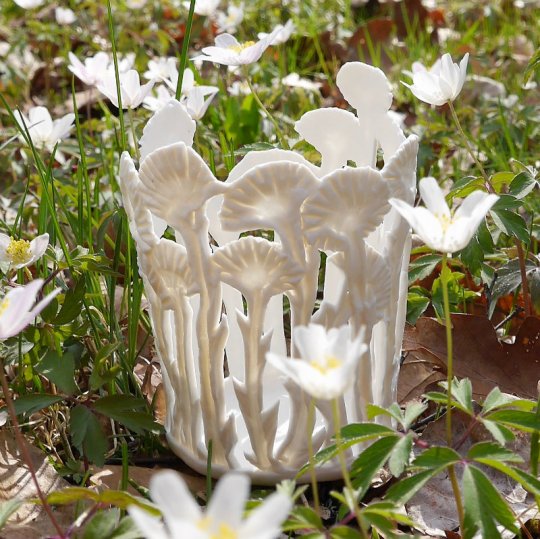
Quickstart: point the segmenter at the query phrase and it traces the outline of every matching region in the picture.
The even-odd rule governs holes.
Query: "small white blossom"
[[[227,13],[222,12],[218,12],[217,17],[217,25],[219,33],[227,32],[231,34],[235,33],[242,22],[244,18],[244,3],[242,3],[238,6],[230,5],[227,10]]]
[[[78,78],[84,83],[90,86],[93,86],[99,83],[107,74],[110,63],[110,59],[108,54],[104,52],[98,52],[95,56],[91,57],[85,58],[83,63],[70,51],[68,55],[70,62],[68,69]]]
[[[493,194],[487,194],[481,191],[476,191],[467,196],[458,209],[452,214],[445,200],[444,195],[435,178],[428,177],[422,179],[419,184],[420,193],[426,207],[413,207],[401,200],[394,198],[388,200],[392,205],[409,223],[414,230],[427,246],[442,253],[453,253],[466,247],[483,219],[499,197]]]
[[[413,81],[412,85],[402,82],[406,86],[408,87],[417,98],[425,102],[436,106],[440,106],[450,101],[454,101],[461,91],[465,80],[469,55],[468,53],[464,56],[459,65],[452,62],[453,61],[449,53],[445,54],[429,69],[419,62],[414,62],[412,75]]]
[[[274,37],[272,39],[270,43],[271,46],[285,43],[292,35],[296,28],[294,23],[291,19],[284,25],[277,25],[272,33]],[[257,38],[262,39],[266,38],[269,34],[260,32]]]
[[[19,269],[32,264],[44,254],[47,248],[49,241],[49,235],[46,233],[37,237],[30,241],[22,239],[17,240],[0,232],[0,264],[5,264],[11,269]]]
[[[45,0],[14,0],[15,3],[19,6],[24,9],[32,9],[40,6],[44,4]]]
[[[203,117],[216,94],[218,90],[217,89],[209,91],[204,89],[202,86],[194,86],[187,94],[181,102],[185,107],[193,120],[199,120]]]
[[[146,539],[226,539],[275,539],[280,536],[282,523],[287,517],[292,507],[292,499],[283,492],[275,492],[268,497],[243,520],[244,507],[248,498],[250,481],[246,475],[234,473],[227,474],[220,479],[204,514],[189,491],[185,482],[177,472],[166,470],[155,473],[150,482],[150,492],[153,500],[163,514],[164,522],[135,506],[128,507],[128,512]]]
[[[266,361],[292,379],[301,389],[314,398],[325,400],[333,400],[343,395],[354,382],[358,363],[363,357],[368,348],[363,339],[363,331],[354,341],[350,341],[350,330],[348,326],[327,330],[321,325],[311,324],[307,326],[300,326],[295,329],[295,342],[300,354],[300,359],[284,357],[270,352],[266,354]]]
[[[44,282],[42,279],[36,279],[25,286],[11,289],[0,301],[0,339],[6,339],[16,335],[32,322],[37,315],[41,312],[60,291],[60,289],[55,290],[49,294],[35,306],[36,298],[42,287]]]
[[[218,35],[215,39],[215,46],[206,47],[202,49],[203,54],[194,58],[194,60],[200,60],[209,61],[230,66],[236,66],[249,64],[257,62],[274,38],[278,30],[274,30],[271,34],[257,42],[251,41],[239,43],[233,35],[227,33]]]
[[[209,16],[209,17],[214,15],[221,0],[196,0],[194,9],[194,13],[201,16]],[[190,1],[185,1],[184,5],[188,10],[190,6]]]
[[[52,120],[50,113],[45,107],[40,106],[31,108],[28,112],[28,116],[23,115],[18,110],[14,112],[15,118],[22,131],[26,132],[27,130],[35,147],[39,149],[44,149],[50,152],[54,150],[55,145],[62,139],[67,137],[72,128],[75,117],[74,113],[69,113],[57,120]],[[57,151],[55,155],[57,159],[60,163],[64,162],[64,158],[61,153]],[[20,139],[25,141],[21,134]]]
[[[57,7],[55,10],[55,16],[56,22],[60,25],[69,25],[75,22],[76,18],[75,13],[71,9],[67,8]]]
[[[177,61],[176,57],[161,57],[159,58],[149,60],[147,70],[143,75],[147,80],[157,80],[172,79],[175,75],[178,76]]]
[[[153,80],[141,86],[138,72],[134,70],[130,70],[125,73],[119,73],[119,78],[122,104],[122,108],[127,109],[133,109],[138,107],[149,93],[154,85]],[[119,106],[116,82],[116,78],[114,73],[109,73],[97,86],[98,90],[106,96],[117,107]]]
[[[143,106],[149,110],[155,112],[159,110],[165,106],[170,100],[174,98],[172,92],[164,85],[159,85],[153,89],[152,93],[148,94],[143,100]]]
[[[287,86],[301,88],[305,90],[310,91],[318,92],[321,87],[322,87],[322,83],[314,82],[310,80],[305,78],[301,78],[298,73],[291,73],[285,77],[281,79],[282,84]]]

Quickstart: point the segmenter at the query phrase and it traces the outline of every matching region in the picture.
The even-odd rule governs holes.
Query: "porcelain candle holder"
[[[335,431],[329,402],[316,402],[316,419],[308,426],[309,398],[265,361],[267,351],[295,357],[294,328],[313,322],[328,328],[349,325],[352,339],[363,330],[370,356],[359,364],[353,387],[340,401],[342,423],[366,421],[366,403],[388,406],[395,400],[401,341],[405,321],[410,235],[409,226],[387,202],[393,196],[412,204],[415,198],[417,137],[406,138],[388,113],[393,97],[383,71],[361,63],[347,63],[340,69],[336,84],[357,114],[332,107],[307,112],[296,124],[297,133],[321,153],[320,167],[312,164],[297,152],[276,149],[248,152],[223,182],[217,180],[200,156],[191,148],[196,126],[179,102],[172,100],[149,120],[140,143],[141,162],[138,170],[127,152],[121,157],[120,184],[144,282],[167,399],[166,431],[171,448],[191,467],[206,474],[208,447],[212,441],[212,475],[219,476],[229,470],[247,471],[260,484],[294,476],[308,458],[307,431],[311,432],[316,451],[328,444]],[[340,477],[340,467],[333,461],[316,470],[320,480]],[[382,152],[384,167],[376,169],[378,151]],[[319,290],[324,269],[324,290]]]

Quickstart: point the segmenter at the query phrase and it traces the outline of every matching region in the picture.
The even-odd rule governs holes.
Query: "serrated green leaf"
[[[441,261],[441,255],[435,254],[427,254],[411,260],[409,267],[409,285],[418,280],[422,280],[430,275]]]
[[[391,486],[386,495],[386,500],[394,501],[395,503],[404,504],[413,496],[432,478],[439,474],[447,466],[440,466],[442,467],[428,469],[412,475],[401,480],[397,483]]]
[[[467,196],[473,192],[479,190],[485,190],[484,182],[483,178],[479,177],[467,176],[468,177],[461,178],[454,183],[450,192],[447,196],[447,201],[451,206],[453,198],[463,198]]]
[[[521,199],[528,195],[534,188],[538,186],[538,181],[531,175],[529,171],[522,171],[515,176],[511,183],[509,187],[509,193],[516,197],[517,199]]]
[[[412,464],[416,468],[432,468],[437,469],[441,467],[445,467],[458,462],[461,460],[461,456],[454,450],[448,447],[436,446],[437,447],[432,447],[426,450],[416,457]]]
[[[283,526],[283,531],[312,530],[320,530],[324,527],[320,517],[313,508],[304,506],[296,506],[293,510],[290,516]]]
[[[108,539],[141,539],[143,536],[134,522],[131,517],[127,516],[122,518],[117,528],[113,532]]]
[[[497,538],[501,536],[496,524],[504,526],[507,530],[514,533],[518,533],[518,528],[515,524],[515,518],[512,511],[486,475],[479,469],[469,464],[464,470],[462,484],[465,514],[463,535],[465,539],[472,539],[479,529],[482,537]]]
[[[417,419],[428,407],[426,403],[415,401],[413,401],[406,405],[403,415],[403,428],[406,432],[410,427]]]
[[[409,291],[407,298],[407,312],[406,319],[409,324],[415,325],[418,319],[426,310],[430,303],[430,298],[425,296],[410,292]]]
[[[494,387],[489,393],[484,400],[482,407],[482,412],[483,414],[505,405],[510,404],[517,399],[513,396],[508,394],[502,393],[498,387]]]
[[[383,467],[386,462],[389,458],[395,446],[401,438],[397,436],[387,436],[376,441],[361,453],[353,463],[350,472],[353,485],[359,492],[359,499],[363,496],[369,487],[372,479],[379,469]]]
[[[354,445],[360,444],[382,436],[396,436],[395,431],[391,428],[373,423],[361,423],[344,426],[341,432],[342,438],[342,442],[340,446],[342,452],[343,451]],[[317,453],[314,458],[314,465],[320,465],[336,457],[337,453],[337,449],[335,443]],[[296,477],[300,477],[309,470],[310,464],[308,463],[300,469]]]
[[[500,193],[504,186],[509,186],[511,182],[514,177],[514,172],[504,171],[502,172],[498,172],[492,175],[490,179],[490,183],[494,188],[497,193]]]
[[[411,455],[413,439],[413,433],[409,433],[402,437],[394,447],[389,459],[388,464],[390,471],[394,477],[399,477],[403,472],[410,459]]]
[[[471,416],[474,412],[473,408],[472,389],[472,385],[470,379],[466,378],[458,381],[454,381],[452,384],[452,396],[459,404],[460,409],[467,412]]]
[[[496,226],[504,233],[510,236],[514,236],[527,244],[529,243],[529,230],[523,218],[518,213],[504,209],[492,210],[490,213]]]
[[[28,414],[32,414],[40,410],[62,401],[64,397],[59,395],[39,394],[28,394],[20,397],[13,401],[15,409],[17,415]],[[0,411],[4,411],[6,407],[3,407]]]
[[[493,421],[520,430],[527,432],[540,431],[540,418],[536,417],[536,414],[531,412],[520,410],[512,410],[505,409],[501,410],[497,410],[488,414],[485,419]]]
[[[473,445],[469,450],[467,456],[468,460],[474,460],[483,459],[485,463],[485,459],[497,460],[503,462],[522,462],[523,460],[520,456],[496,443],[487,441],[485,442],[480,442]]]
[[[70,395],[79,390],[74,377],[75,371],[75,361],[72,353],[66,352],[61,356],[54,350],[49,350],[35,366],[35,370],[44,376],[64,392]]]
[[[494,438],[499,444],[504,445],[511,441],[515,438],[514,434],[507,428],[492,421],[486,420],[482,418],[480,420],[486,429],[491,433]]]
[[[400,406],[396,403],[392,403],[388,408],[386,408],[373,404],[368,404],[366,410],[367,415],[368,419],[373,419],[378,416],[382,415],[393,418],[395,420],[400,423],[402,422],[403,416]]]
[[[154,421],[153,417],[148,412],[139,412],[134,410],[146,407],[146,402],[142,399],[126,395],[110,395],[97,400],[93,405],[94,410],[115,420],[137,433],[141,433],[144,431],[151,431],[160,432],[163,428]]]
[[[535,496],[540,496],[540,480],[528,473],[515,466],[511,466],[498,460],[490,459],[485,459],[485,463],[481,457],[478,462],[491,467],[505,474],[523,486],[526,490],[530,492]]]
[[[361,539],[360,533],[356,530],[352,528],[345,526],[337,526],[331,528],[329,532],[331,539]]]
[[[105,456],[108,446],[107,440],[98,420],[89,408],[82,405],[78,405],[71,410],[70,417],[70,432],[74,446],[92,462],[99,466],[104,465]]]

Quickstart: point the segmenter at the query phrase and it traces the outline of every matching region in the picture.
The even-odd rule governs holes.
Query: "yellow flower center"
[[[334,356],[326,355],[324,358],[311,361],[310,364],[311,366],[322,374],[326,374],[330,371],[338,368],[342,365],[342,361]]]
[[[229,47],[229,49],[237,53],[241,52],[245,49],[255,44],[255,42],[253,41],[246,41],[248,42],[240,43],[240,44]]]
[[[3,314],[7,309],[9,305],[9,300],[6,298],[4,298],[0,303],[0,316],[4,315]]]
[[[26,240],[16,240],[12,238],[5,252],[13,265],[25,264],[29,261],[31,257],[30,246],[30,242]]]
[[[211,518],[205,517],[198,522],[197,527],[203,531],[210,532],[209,539],[237,539],[238,535],[236,531],[229,526],[228,524],[224,523],[220,523],[216,530],[210,531],[213,523]]]
[[[437,216],[436,216],[440,222],[444,234],[447,230],[452,223],[452,217],[445,214],[437,214]]]

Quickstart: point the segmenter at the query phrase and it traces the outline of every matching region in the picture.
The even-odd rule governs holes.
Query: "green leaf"
[[[529,61],[524,73],[524,81],[526,84],[534,72],[540,65],[540,46],[535,52]]]
[[[92,462],[99,466],[103,466],[105,459],[104,455],[108,448],[107,440],[105,436],[98,420],[88,407],[81,405],[77,405],[71,410],[70,417],[70,433],[74,446]]]
[[[117,421],[136,433],[141,433],[145,431],[151,431],[160,432],[163,428],[154,421],[153,417],[148,412],[137,412],[132,410],[146,407],[146,402],[142,399],[126,395],[110,395],[97,400],[93,405],[94,410],[111,418]]]
[[[527,171],[522,171],[515,176],[511,183],[509,187],[509,193],[516,197],[516,198],[521,199],[528,195],[538,184],[538,181]]]
[[[416,457],[412,465],[416,468],[429,468],[436,469],[454,464],[461,461],[461,456],[454,450],[448,447],[440,446],[442,447],[436,446],[437,447],[432,447],[426,450]]]
[[[35,367],[35,370],[47,378],[51,382],[58,386],[64,392],[70,395],[76,392],[78,388],[74,378],[75,368],[75,360],[72,353],[68,351],[61,356],[54,350],[49,350]]]
[[[427,255],[421,256],[411,261],[409,267],[409,285],[418,280],[422,280],[430,275],[441,261],[442,257],[438,254],[429,254]]]
[[[447,466],[440,466],[442,467],[428,469],[412,475],[401,480],[397,483],[391,486],[386,495],[386,500],[390,500],[400,504],[404,504],[413,496],[432,478],[439,474]]]
[[[514,172],[504,171],[502,172],[498,172],[492,175],[490,179],[490,183],[492,184],[494,188],[497,193],[501,193],[501,191],[505,186],[509,186],[511,182],[514,177]]]
[[[498,387],[494,387],[489,393],[484,400],[482,407],[482,414],[484,414],[495,409],[505,405],[512,404],[517,398],[508,394],[502,393]]]
[[[283,528],[284,532],[302,530],[322,530],[324,527],[320,517],[313,508],[305,506],[296,506],[293,510],[288,520],[284,523]]]
[[[482,262],[484,261],[484,251],[478,240],[477,234],[476,233],[466,247],[459,252],[460,258],[465,266],[475,275],[479,273],[482,266]]]
[[[28,394],[20,397],[15,400],[14,403],[15,410],[17,415],[28,414],[32,414],[40,410],[48,407],[63,400],[64,396],[44,394]],[[5,410],[4,406],[1,410]]]
[[[352,528],[345,526],[337,526],[331,528],[329,532],[331,539],[361,539],[360,533]]]
[[[407,298],[407,312],[406,319],[409,324],[414,325],[418,319],[426,310],[430,303],[430,298],[413,292],[409,291]]]
[[[540,418],[537,417],[535,413],[519,410],[508,410],[504,409],[502,410],[498,410],[487,415],[485,418],[486,419],[514,428],[527,432],[540,431]]]
[[[404,431],[407,431],[413,423],[428,407],[427,403],[424,403],[416,401],[412,401],[406,405],[403,415],[403,427]]]
[[[514,480],[522,485],[527,490],[535,496],[540,496],[540,480],[517,467],[511,466],[499,460],[491,459],[482,459],[477,459],[479,463],[489,466],[507,475]]]
[[[510,194],[500,194],[499,198],[493,206],[491,211],[508,210],[514,210],[519,208],[523,203],[514,196]]]
[[[345,426],[341,429],[342,442],[339,449],[343,451],[352,446],[383,436],[396,436],[395,431],[391,428],[373,423],[359,423]],[[335,444],[320,451],[314,456],[314,465],[320,465],[336,457],[338,452]],[[300,469],[296,477],[298,478],[309,470],[310,464],[308,463]]]
[[[83,301],[85,296],[86,284],[84,278],[80,278],[73,289],[72,287],[65,295],[64,301],[60,310],[56,316],[53,322],[56,325],[62,325],[70,323],[81,314],[83,306]]]
[[[21,500],[14,498],[0,503],[0,530],[6,525],[7,521],[12,514],[15,513],[24,502]]]
[[[454,183],[447,198],[449,205],[451,205],[453,199],[457,197],[458,198],[463,198],[467,196],[471,193],[478,190],[485,190],[483,178],[479,177],[467,176],[468,177],[461,178]]]
[[[376,441],[361,453],[357,459],[353,463],[351,469],[351,478],[354,487],[359,490],[359,499],[363,496],[369,487],[372,479],[379,469],[383,467],[386,462],[389,458],[395,446],[401,438],[397,436],[387,436]]]
[[[480,442],[473,445],[469,450],[467,456],[468,460],[488,459],[497,460],[503,462],[522,462],[523,460],[520,456],[496,443],[487,441],[485,442]]]
[[[452,386],[452,396],[459,404],[460,409],[467,412],[470,415],[474,414],[472,394],[472,385],[470,379],[466,378],[459,381],[453,381]]]
[[[395,446],[390,456],[388,464],[390,471],[394,477],[399,477],[403,472],[405,467],[409,462],[412,449],[413,437],[413,433],[409,433],[402,437]]]
[[[107,358],[115,351],[120,347],[121,343],[119,342],[113,342],[115,343],[110,343],[102,347],[98,352],[94,360],[97,364],[98,363]]]
[[[492,217],[495,224],[501,231],[509,236],[514,236],[527,244],[529,243],[529,231],[523,218],[519,214],[509,210],[503,209],[498,210],[491,210],[490,214]]]
[[[490,432],[497,442],[503,445],[511,441],[515,438],[514,434],[507,428],[492,421],[481,418],[480,419],[485,428]]]
[[[88,523],[85,527],[82,539],[105,539],[111,536],[117,525],[120,514],[118,509],[112,509],[110,510],[98,512]]]
[[[479,529],[482,537],[491,538],[500,538],[501,535],[497,528],[497,523],[514,533],[518,533],[518,528],[515,524],[515,518],[512,511],[484,473],[473,465],[467,465],[464,470],[462,484],[465,514],[463,535],[465,539],[472,539]]]
[[[113,532],[108,539],[140,539],[143,537],[141,533],[132,518],[128,516],[122,518],[117,528]]]

